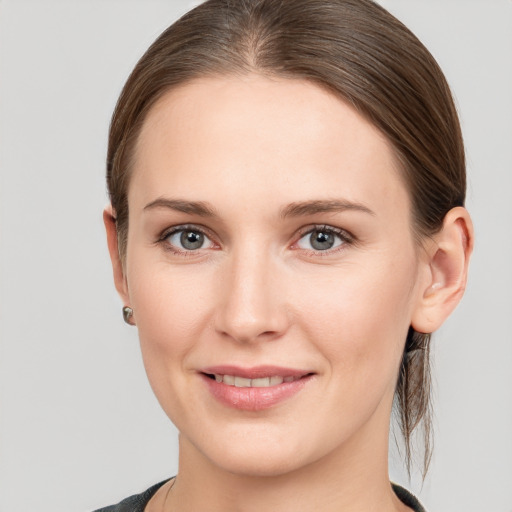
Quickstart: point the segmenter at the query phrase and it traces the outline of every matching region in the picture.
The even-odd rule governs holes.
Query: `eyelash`
[[[354,235],[343,229],[328,225],[323,224],[321,225],[316,225],[305,228],[300,232],[299,236],[292,246],[292,249],[304,251],[307,255],[311,255],[317,257],[326,257],[335,253],[345,250],[347,246],[354,245],[357,241]],[[315,231],[334,235],[340,239],[341,243],[336,247],[324,250],[306,249],[301,249],[296,247],[300,240],[301,240],[308,235],[310,235]]]
[[[157,244],[162,245],[164,249],[174,254],[187,257],[195,256],[200,249],[196,250],[183,250],[175,248],[172,244],[168,242],[168,238],[177,233],[189,231],[199,233],[201,234],[213,243],[212,239],[213,239],[212,235],[205,229],[197,225],[178,225],[166,230],[158,237]]]
[[[298,237],[295,242],[291,245],[292,250],[301,250],[305,252],[309,255],[313,255],[319,257],[324,257],[334,253],[345,249],[347,245],[354,245],[357,241],[356,237],[346,230],[323,224],[324,225],[316,225],[305,228],[299,232]],[[200,226],[196,225],[178,225],[164,231],[157,239],[157,243],[163,246],[165,250],[177,255],[188,257],[196,255],[200,249],[194,250],[185,250],[177,249],[168,242],[169,237],[179,232],[190,231],[200,233],[214,244],[212,235],[206,230]],[[334,235],[341,240],[341,244],[331,249],[322,250],[306,249],[301,249],[296,247],[299,241],[306,236],[311,234],[316,231]]]

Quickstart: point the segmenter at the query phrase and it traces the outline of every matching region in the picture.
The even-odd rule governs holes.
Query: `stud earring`
[[[122,310],[124,322],[128,324],[133,326],[135,324],[133,320],[133,309],[127,306],[124,306]]]

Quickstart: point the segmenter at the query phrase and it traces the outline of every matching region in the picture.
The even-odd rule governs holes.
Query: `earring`
[[[133,320],[133,309],[127,306],[124,306],[122,310],[124,322],[128,324],[133,326],[135,324]]]

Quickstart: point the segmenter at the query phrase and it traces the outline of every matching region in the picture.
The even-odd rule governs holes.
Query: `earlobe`
[[[466,208],[456,207],[449,211],[444,219],[442,229],[432,237],[432,241],[427,248],[425,280],[421,285],[419,301],[413,315],[411,325],[417,332],[430,333],[438,329],[455,308],[462,298],[466,286],[469,261],[473,247],[474,239],[472,222]]]
[[[106,231],[107,241],[109,251],[112,264],[114,281],[117,290],[122,300],[125,305],[130,304],[129,300],[128,289],[125,276],[124,271],[119,252],[118,247],[117,229],[115,215],[111,205],[108,205],[103,212],[103,218]]]

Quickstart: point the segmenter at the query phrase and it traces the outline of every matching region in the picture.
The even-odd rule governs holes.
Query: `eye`
[[[199,229],[190,227],[181,227],[172,230],[162,237],[162,241],[166,242],[179,252],[182,251],[193,251],[201,249],[210,248],[214,246],[213,242]]]
[[[299,239],[296,244],[298,248],[307,250],[322,251],[327,251],[338,247],[350,241],[348,234],[341,230],[325,226],[319,226],[309,231]]]

